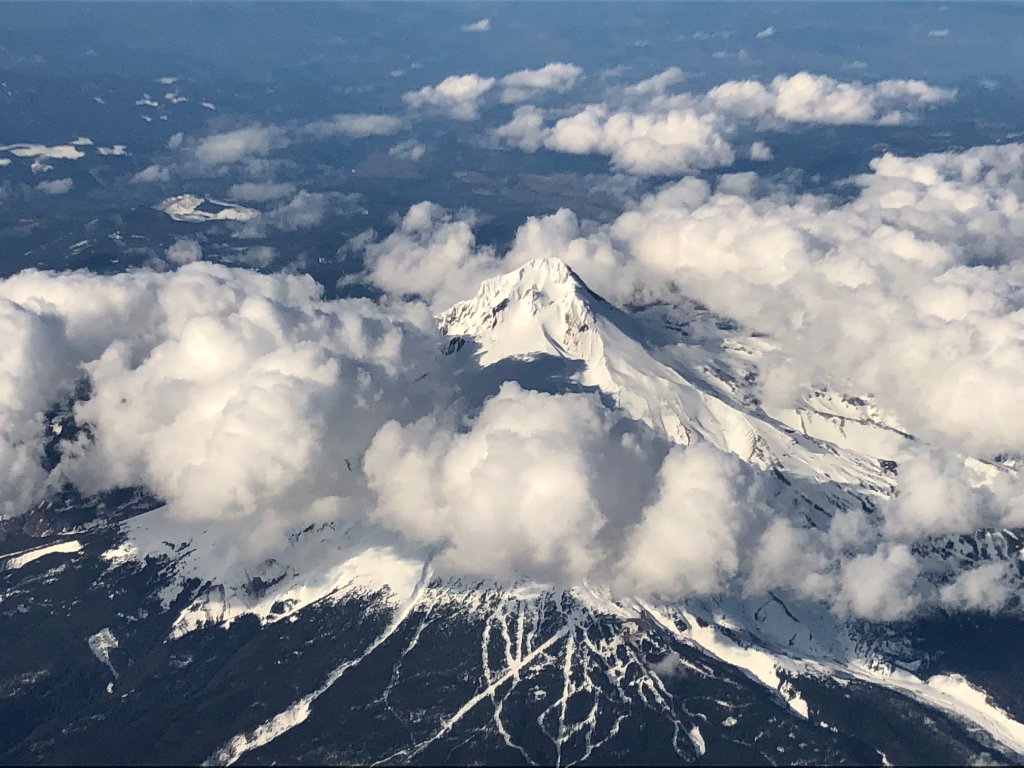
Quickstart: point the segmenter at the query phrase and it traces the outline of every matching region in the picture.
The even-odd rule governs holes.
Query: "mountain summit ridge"
[[[457,303],[437,316],[440,330],[444,335],[465,335],[478,337],[496,329],[499,323],[513,323],[517,332],[523,335],[533,329],[531,319],[540,325],[550,350],[561,356],[587,357],[590,350],[584,349],[586,332],[590,330],[597,315],[592,302],[611,307],[585,285],[582,279],[561,259],[551,257],[529,261],[515,270],[483,281],[477,293],[471,298]],[[530,336],[530,341],[539,341]]]
[[[455,340],[473,339],[475,360],[484,368],[509,358],[528,358],[552,354],[584,364],[575,376],[581,385],[603,391],[630,417],[647,425],[673,444],[686,445],[702,440],[763,470],[775,467],[813,479],[832,478],[882,496],[890,493],[890,485],[876,460],[844,449],[838,451],[813,437],[800,435],[742,399],[734,382],[721,379],[726,363],[715,358],[730,352],[726,345],[710,355],[699,340],[667,332],[660,317],[639,320],[614,307],[588,288],[583,279],[559,258],[533,260],[505,274],[484,281],[476,295],[437,315],[440,332]],[[730,365],[750,365],[741,355],[733,354]]]

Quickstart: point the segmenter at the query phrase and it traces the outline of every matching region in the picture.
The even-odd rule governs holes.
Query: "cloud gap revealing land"
[[[568,765],[573,764],[1020,764],[1024,759],[1024,612],[1024,6],[998,3],[167,3],[109,4],[84,1],[0,5],[0,735],[0,764]]]

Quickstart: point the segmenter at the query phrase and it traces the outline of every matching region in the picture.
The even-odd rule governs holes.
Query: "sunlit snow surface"
[[[182,194],[164,200],[155,207],[177,221],[196,223],[221,220],[248,221],[258,216],[258,212],[253,209],[231,203],[214,200],[191,194]],[[204,204],[208,207],[205,211],[200,209]]]
[[[0,559],[0,568],[9,569],[16,569],[51,554],[73,554],[81,551],[82,545],[78,540],[60,541],[50,545],[11,554]]]

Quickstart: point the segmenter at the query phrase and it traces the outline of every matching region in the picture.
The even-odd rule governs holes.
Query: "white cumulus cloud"
[[[475,74],[449,76],[434,86],[426,86],[416,91],[406,92],[402,98],[411,108],[433,108],[460,120],[473,120],[478,117],[480,100],[496,83],[495,78],[485,77]]]
[[[409,140],[392,146],[387,152],[390,157],[416,162],[420,160],[426,152],[426,147],[423,143],[413,140]]]
[[[61,195],[70,191],[74,185],[73,180],[69,178],[57,179],[39,182],[35,188],[49,195]]]
[[[410,208],[394,232],[380,241],[370,241],[364,245],[368,279],[383,290],[399,296],[420,296],[439,309],[472,295],[481,281],[493,274],[497,266],[492,249],[478,249],[471,225],[473,219],[453,218],[438,205],[428,202],[422,202]]]
[[[565,93],[573,87],[583,74],[582,68],[574,64],[559,62],[553,62],[537,69],[524,69],[505,76],[500,81],[502,88],[501,100],[506,103],[516,103],[529,100],[547,92]]]
[[[314,122],[307,126],[306,130],[313,135],[325,138],[335,136],[342,136],[354,138],[362,138],[370,136],[391,135],[401,129],[403,122],[400,118],[391,115],[381,114],[354,113],[356,114],[338,114],[328,119]]]
[[[137,183],[150,183],[171,180],[171,169],[166,166],[154,164],[148,165],[140,171],[131,177],[132,182]]]
[[[710,90],[707,95],[708,102],[714,109],[748,119],[775,119],[783,122],[837,124],[876,124],[889,125],[909,122],[917,110],[952,100],[956,90],[934,86],[920,80],[886,80],[871,84],[838,81],[828,76],[800,72],[791,76],[777,76],[767,86],[755,80],[726,82]]]
[[[184,265],[202,259],[202,250],[200,245],[196,240],[188,238],[180,238],[173,243],[166,251],[166,256],[167,260],[176,265]]]
[[[742,125],[776,129],[803,124],[855,124],[890,125],[911,122],[921,110],[953,100],[956,90],[938,87],[919,80],[885,80],[877,83],[841,82],[827,76],[801,72],[791,76],[778,76],[766,85],[756,80],[726,81],[704,94],[668,94],[669,87],[684,80],[684,72],[672,67],[646,80],[611,92],[611,100],[566,110],[541,109],[531,105],[518,108],[510,121],[494,130],[498,140],[531,153],[543,148],[574,154],[600,154],[608,156],[616,169],[639,175],[673,175],[732,164],[737,155],[729,139]],[[750,152],[753,159],[767,159],[767,146],[757,141]]]
[[[587,575],[601,555],[595,540],[604,520],[593,486],[596,456],[611,449],[604,410],[595,396],[542,394],[523,390],[514,384],[505,384],[497,396],[487,402],[470,430],[461,434],[431,418],[403,427],[392,421],[379,431],[366,455],[365,465],[369,483],[378,496],[375,519],[413,539],[442,548],[438,565],[451,573],[508,578],[531,573],[563,583],[576,583]]]
[[[271,150],[287,146],[288,141],[284,130],[276,126],[253,126],[210,135],[199,140],[193,151],[197,160],[201,165],[216,165],[229,164],[267,155]]]
[[[460,27],[461,31],[466,32],[485,32],[490,30],[491,26],[491,19],[486,17],[474,22],[465,24]]]

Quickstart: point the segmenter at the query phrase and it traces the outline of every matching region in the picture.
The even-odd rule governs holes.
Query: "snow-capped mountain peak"
[[[730,443],[703,395],[676,366],[667,365],[652,355],[651,344],[644,340],[643,329],[588,288],[581,278],[558,258],[532,260],[516,270],[484,282],[475,297],[459,303],[438,316],[439,327],[445,335],[474,339],[478,363],[485,367],[507,358],[538,358],[548,354],[578,360],[585,365],[576,377],[583,386],[595,387],[611,396],[626,413],[663,433],[670,441],[688,445],[696,434],[727,450]],[[733,452],[748,459],[752,448],[746,436]]]
[[[596,387],[612,397],[629,415],[664,433],[673,442],[689,444],[695,431],[704,434],[700,422],[714,422],[697,391],[677,372],[651,357],[634,327],[629,334],[621,327],[629,318],[599,297],[565,263],[555,257],[531,261],[516,270],[484,282],[475,297],[459,303],[438,316],[439,327],[445,335],[474,339],[478,363],[484,367],[509,358],[527,358],[542,362],[545,355],[580,361],[585,365],[575,377],[584,387]]]
[[[745,402],[712,373],[733,366],[726,349],[708,353],[706,339],[669,338],[654,320],[624,313],[595,294],[571,268],[555,257],[528,262],[512,272],[484,281],[475,297],[459,303],[437,316],[440,331],[451,338],[447,348],[463,356],[471,352],[463,347],[467,340],[477,363],[484,368],[514,357],[543,367],[547,355],[577,361],[578,370],[572,376],[580,386],[605,393],[629,417],[643,423],[671,443],[686,445],[703,440],[761,469],[777,468],[788,476],[806,478],[808,489],[802,500],[814,511],[840,502],[817,498],[820,483],[834,481],[881,496],[889,494],[890,485],[875,459],[807,436],[795,436],[792,429]],[[837,494],[849,498],[841,503],[856,507],[863,502],[844,490]]]
[[[600,340],[592,331],[597,316],[595,306],[605,305],[562,260],[554,258],[532,260],[515,271],[484,281],[475,297],[458,303],[438,316],[441,333],[452,336],[487,337],[489,343],[482,352],[482,364],[487,364],[503,357],[542,353],[556,354],[563,357],[589,358],[598,352],[592,345]]]

